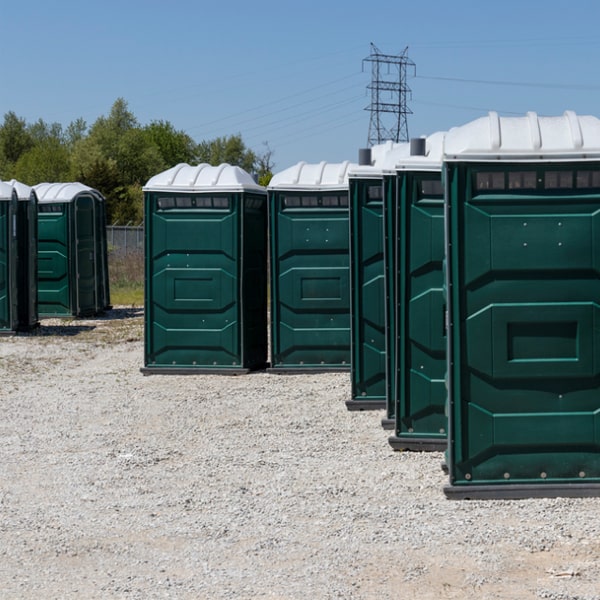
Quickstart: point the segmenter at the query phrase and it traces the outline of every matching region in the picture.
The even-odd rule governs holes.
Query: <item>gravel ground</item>
[[[600,600],[600,499],[534,499],[518,501],[452,501],[445,498],[441,453],[393,452],[381,427],[381,411],[349,412],[344,403],[350,393],[349,374],[288,375],[259,373],[234,377],[210,375],[183,376],[143,375],[143,316],[140,310],[116,308],[99,320],[44,321],[36,334],[0,338],[1,407],[0,436],[0,599],[118,598],[247,599],[357,599],[436,598]]]

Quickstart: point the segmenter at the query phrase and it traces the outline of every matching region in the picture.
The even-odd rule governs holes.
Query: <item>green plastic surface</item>
[[[445,441],[447,433],[447,419],[445,413],[446,391],[444,380],[446,366],[445,305],[443,295],[444,224],[443,197],[440,172],[426,173],[402,171],[398,174],[398,199],[396,205],[396,323],[395,354],[396,406],[395,410],[396,436],[408,439]]]
[[[327,369],[350,370],[350,293],[348,192],[312,192],[304,194],[271,192],[270,203],[271,262],[271,312],[272,368],[300,370]],[[286,197],[294,199],[309,196],[314,205],[297,206],[292,202],[286,205]],[[330,207],[322,204],[332,197],[345,202],[345,206]]]
[[[579,172],[599,171],[599,163],[510,164],[494,165],[461,162],[448,164],[448,285],[450,312],[449,418],[450,424],[449,468],[451,485],[554,484],[600,482],[600,189],[570,185],[559,188],[545,185],[558,170],[562,181],[580,181]],[[484,189],[478,182],[485,181],[489,173],[507,183],[502,190]],[[524,171],[532,173],[530,189],[510,185]]]
[[[350,178],[350,257],[352,313],[352,328],[351,395],[352,401],[384,405],[386,397],[385,332],[386,332],[383,239],[383,179],[354,179]]]
[[[266,196],[233,193],[229,195],[211,195],[222,199],[222,208],[203,208],[202,203],[184,208],[171,207],[161,208],[161,199],[177,197],[176,193],[149,192],[145,198],[146,224],[145,365],[152,369],[233,370],[265,367],[267,354]]]

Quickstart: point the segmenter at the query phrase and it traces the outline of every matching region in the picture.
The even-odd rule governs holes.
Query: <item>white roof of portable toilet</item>
[[[101,194],[95,189],[78,182],[71,182],[67,183],[42,183],[32,186],[37,195],[39,203],[52,203],[56,202],[65,203],[72,202],[80,193],[91,193],[97,197],[102,198]]]
[[[7,182],[15,188],[19,200],[29,200],[32,190],[35,192],[32,187],[20,182],[15,179],[12,179]]]
[[[348,190],[348,171],[355,166],[348,161],[340,163],[331,163],[323,162],[310,164],[302,161],[295,165],[276,174],[272,178],[269,184],[269,189],[292,190],[308,190],[312,191],[325,190]]]
[[[0,199],[6,200],[11,198],[13,190],[13,186],[10,184],[6,182],[2,181],[0,181]]]
[[[380,176],[387,172],[394,172],[396,164],[406,157],[410,155],[410,142],[404,142],[396,143],[391,141],[388,141],[382,144],[374,145],[371,149],[371,165],[353,165],[349,171],[349,177],[363,178],[376,177]]]
[[[236,192],[250,190],[265,191],[265,188],[257,184],[249,173],[238,166],[234,166],[224,163],[218,166],[214,166],[204,163],[194,166],[185,163],[181,163],[169,169],[150,178],[143,188],[144,191],[157,191],[172,190],[192,192],[203,192],[212,191],[227,192]]]
[[[444,151],[444,142],[447,132],[441,131],[432,134],[425,138],[425,155],[410,155],[401,159],[395,166],[396,170],[433,171],[441,171]]]
[[[572,111],[566,111],[562,116],[542,117],[533,112],[529,112],[523,117],[501,117],[495,112],[459,127],[449,130],[446,136],[444,146],[444,157],[445,161],[464,160],[479,160],[484,161],[513,159],[534,161],[547,160],[565,160],[598,159],[600,155],[600,120],[593,116],[578,116]]]

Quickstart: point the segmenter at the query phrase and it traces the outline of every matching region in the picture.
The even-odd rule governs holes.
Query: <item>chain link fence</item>
[[[113,225],[107,227],[107,243],[110,251],[122,254],[126,254],[143,252],[144,246],[144,230],[143,226],[119,226]]]

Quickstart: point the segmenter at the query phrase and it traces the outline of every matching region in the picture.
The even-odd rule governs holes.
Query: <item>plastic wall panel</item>
[[[443,199],[440,185],[439,195],[423,193],[423,182],[441,183],[441,173],[400,172],[398,176],[397,230],[396,260],[398,265],[396,284],[397,299],[396,304],[396,376],[397,382],[395,419],[396,439],[390,439],[391,445],[417,449],[427,445],[432,449],[445,447],[447,432],[447,419],[445,414],[446,392],[444,380],[446,369],[445,306],[443,293],[444,225]]]
[[[4,201],[0,203],[0,330],[12,330],[13,326],[11,289],[10,274],[12,268],[11,263],[11,236],[10,227],[11,223],[10,208],[10,203]]]
[[[318,369],[348,370],[350,366],[350,282],[349,259],[349,220],[347,207],[333,208],[286,208],[279,193],[273,193],[271,200],[271,324],[273,369],[311,370]]]
[[[350,179],[350,255],[352,311],[352,362],[351,366],[352,398],[347,404],[350,409],[354,405],[362,409],[370,407],[386,408],[385,306],[383,204],[383,178],[378,179]]]
[[[62,212],[40,212],[38,216],[38,309],[40,316],[68,316],[73,314],[72,287],[72,267],[69,260],[71,246],[69,221],[70,213],[67,205],[62,205]]]
[[[239,213],[237,205],[232,211],[188,210],[159,210],[153,197],[146,200],[149,219],[149,230],[146,237],[147,271],[146,364],[151,367],[197,368],[202,367],[242,367],[240,334]]]

